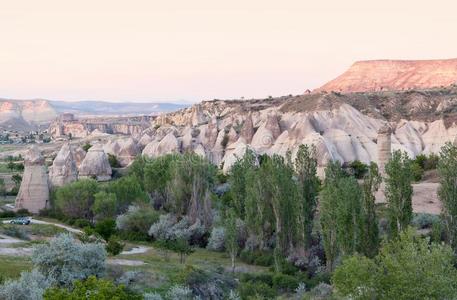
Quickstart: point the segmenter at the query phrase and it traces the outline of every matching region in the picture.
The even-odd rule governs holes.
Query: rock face
[[[26,209],[30,212],[36,214],[41,210],[47,208],[49,204],[49,190],[48,177],[44,163],[44,159],[37,147],[34,146],[28,150],[24,158],[25,167],[22,180],[15,204],[15,209]]]
[[[86,155],[86,151],[81,147],[76,147],[75,151],[74,149],[73,157],[74,157],[77,168],[79,169],[80,166]]]
[[[392,132],[391,128],[387,125],[382,127],[378,130],[377,141],[377,148],[378,162],[377,162],[380,174],[384,177],[385,175],[385,167],[391,156],[391,138]]]
[[[52,121],[57,116],[56,112],[47,100],[18,100],[0,99],[0,127],[17,130],[30,130],[34,128],[36,124],[45,123]]]
[[[151,158],[159,156],[166,154],[177,152],[180,152],[180,144],[178,140],[175,136],[173,132],[169,132],[160,142],[154,141],[148,144],[143,151],[142,154],[151,157]]]
[[[111,179],[112,170],[108,161],[108,158],[103,149],[102,145],[97,144],[91,147],[88,151],[86,155],[79,168],[79,178],[94,178],[99,181],[107,181]]]
[[[103,148],[105,153],[111,154],[115,156],[122,167],[128,166],[135,158],[139,153],[139,149],[137,144],[133,138],[126,138],[124,139],[120,139],[112,140],[105,144]]]
[[[78,174],[76,162],[74,154],[73,147],[67,143],[61,148],[53,162],[53,165],[49,169],[49,177],[51,186],[55,186],[56,187],[65,185],[74,181],[78,179]]]
[[[316,90],[318,91],[337,92],[365,92],[387,90],[397,90],[420,89],[436,87],[447,86],[457,83],[457,59],[450,59],[446,60],[384,60],[362,61],[354,63],[345,73]]]

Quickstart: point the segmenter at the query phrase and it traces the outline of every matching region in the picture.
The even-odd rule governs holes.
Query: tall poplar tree
[[[391,237],[397,236],[399,232],[407,228],[412,219],[412,195],[413,191],[412,186],[413,177],[411,165],[411,161],[406,153],[398,150],[393,153],[391,158],[386,165],[385,169],[387,176],[386,181],[385,194],[387,202],[387,214],[390,230]]]

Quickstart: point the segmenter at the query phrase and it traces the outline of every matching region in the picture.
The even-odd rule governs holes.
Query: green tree
[[[193,223],[198,217],[208,227],[211,223],[211,202],[210,195],[215,182],[217,172],[216,167],[207,160],[195,154],[186,153],[179,159],[172,161],[171,172],[171,179],[167,184],[167,189],[170,194],[170,198],[168,204],[170,211],[178,215],[187,215]]]
[[[55,203],[56,207],[62,211],[66,215],[72,218],[83,218],[90,219],[92,215],[91,207],[94,202],[94,196],[97,192],[98,188],[97,181],[90,179],[84,179],[66,185],[57,189],[56,194]]]
[[[326,176],[323,189],[321,195],[321,203],[320,218],[325,254],[326,252],[327,267],[330,272],[335,268],[335,263],[339,255],[351,255],[360,249],[362,238],[362,234],[361,229],[363,224],[362,205],[362,192],[355,178],[351,176],[345,176],[343,171],[339,162],[335,161],[329,163],[326,169]]]
[[[427,239],[418,238],[411,229],[400,233],[398,237],[383,245],[379,254],[373,260],[360,256],[356,256],[345,259],[335,272],[332,279],[334,286],[341,295],[351,299],[397,299],[401,300],[426,299],[454,299],[457,295],[457,271],[454,267],[453,251],[450,247],[434,243],[430,244]]]
[[[43,296],[43,300],[59,300],[63,299],[74,300],[138,300],[143,299],[143,297],[126,289],[123,285],[116,285],[111,281],[103,279],[98,279],[94,276],[91,276],[85,280],[78,280],[74,283],[74,287],[72,289],[60,288],[51,288],[46,291]]]
[[[133,176],[125,176],[121,178],[113,181],[109,183],[107,190],[110,193],[114,194],[116,197],[116,213],[122,213],[133,203],[144,203],[148,201],[148,197],[141,186],[137,177]]]
[[[87,143],[82,146],[82,147],[85,152],[86,152],[93,146],[89,143]]]
[[[411,161],[406,153],[397,150],[393,153],[391,158],[386,165],[385,170],[387,175],[385,191],[387,202],[387,216],[389,224],[391,236],[395,236],[409,225],[412,219],[412,194],[413,192],[412,185],[413,176],[411,166]]]
[[[117,199],[115,193],[108,193],[104,191],[101,191],[94,194],[94,203],[91,208],[91,210],[97,219],[101,220],[104,219],[113,217],[116,215],[116,211]]]
[[[233,209],[230,209],[227,213],[225,224],[225,248],[230,256],[231,262],[232,273],[236,272],[235,271],[235,262],[238,251],[238,240],[237,238],[238,234],[237,232],[236,215]]]
[[[446,232],[446,236],[452,248],[457,252],[457,147],[450,143],[446,143],[441,150],[438,165],[438,171],[440,178],[440,186],[438,192],[439,197],[442,203],[442,214]]]
[[[375,194],[379,188],[382,179],[378,171],[378,167],[375,163],[371,163],[365,176],[362,184],[363,198],[362,207],[363,227],[361,228],[362,234],[360,251],[365,255],[369,257],[374,257],[377,253],[379,246],[379,237],[378,222],[376,214],[375,198]]]
[[[230,191],[232,198],[232,205],[236,212],[241,218],[245,218],[245,210],[246,186],[246,178],[248,171],[256,166],[257,160],[255,153],[251,150],[247,148],[245,155],[237,160],[233,165],[230,170],[229,185],[230,183]]]
[[[294,165],[299,185],[301,200],[301,209],[302,213],[301,215],[303,227],[303,240],[306,247],[310,246],[314,217],[316,211],[318,190],[320,182],[317,176],[317,165],[316,150],[314,146],[310,147],[307,145],[300,145],[295,160]]]

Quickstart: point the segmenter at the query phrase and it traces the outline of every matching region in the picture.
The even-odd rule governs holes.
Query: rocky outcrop
[[[385,167],[391,156],[391,139],[392,131],[390,127],[391,126],[385,125],[378,130],[377,141],[377,147],[378,145],[377,152],[378,160],[377,162],[380,174],[384,177],[385,175]]]
[[[450,59],[446,60],[384,60],[362,61],[354,63],[345,73],[316,90],[318,91],[337,92],[369,92],[387,90],[398,90],[421,89],[436,87],[447,86],[457,83],[457,59]]]
[[[108,143],[104,145],[103,149],[105,153],[110,154],[115,156],[122,167],[128,166],[129,164],[133,162],[136,157],[140,152],[136,142],[135,142],[133,138],[125,138],[121,139],[117,139],[108,141]]]
[[[251,142],[251,146],[259,153],[263,153],[273,145],[276,139],[277,139],[281,132],[277,116],[274,114],[269,114],[266,120],[257,130],[253,137]]]
[[[74,149],[73,155],[77,168],[79,169],[80,166],[86,155],[86,151],[81,147],[79,146]]]
[[[253,123],[252,116],[253,115],[249,114],[244,121],[240,132],[240,137],[243,138],[245,143],[250,143],[254,135],[254,127]]]
[[[30,212],[36,214],[41,210],[47,208],[49,204],[49,187],[44,158],[36,146],[32,146],[25,155],[24,160],[25,169],[22,178],[22,180],[15,204],[15,209],[26,209]]]
[[[75,158],[73,148],[70,144],[66,143],[62,147],[54,160],[52,165],[49,169],[49,177],[51,186],[55,187],[62,186],[77,180],[78,176],[78,172]]]
[[[93,178],[99,181],[107,181],[111,179],[112,170],[108,161],[108,158],[103,149],[103,146],[99,144],[90,147],[86,155],[79,168],[79,178]]]
[[[178,140],[173,133],[174,132],[169,132],[160,142],[154,141],[147,145],[143,151],[142,154],[152,158],[157,157],[162,155],[176,152],[180,152],[180,144]]]

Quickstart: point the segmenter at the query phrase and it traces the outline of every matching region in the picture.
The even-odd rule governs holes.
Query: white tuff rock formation
[[[15,209],[26,209],[30,212],[36,214],[41,210],[47,208],[49,204],[49,190],[48,177],[44,163],[44,159],[40,152],[36,146],[32,146],[25,155],[24,160],[25,167],[22,180],[15,204]]]
[[[78,176],[76,161],[74,155],[73,147],[67,143],[62,146],[62,147],[54,160],[52,165],[49,169],[49,177],[51,186],[62,186],[77,180]]]
[[[103,145],[97,144],[89,148],[89,149],[86,155],[79,168],[79,178],[94,178],[99,181],[107,181],[111,179],[112,170],[109,163],[108,158],[103,149]]]

